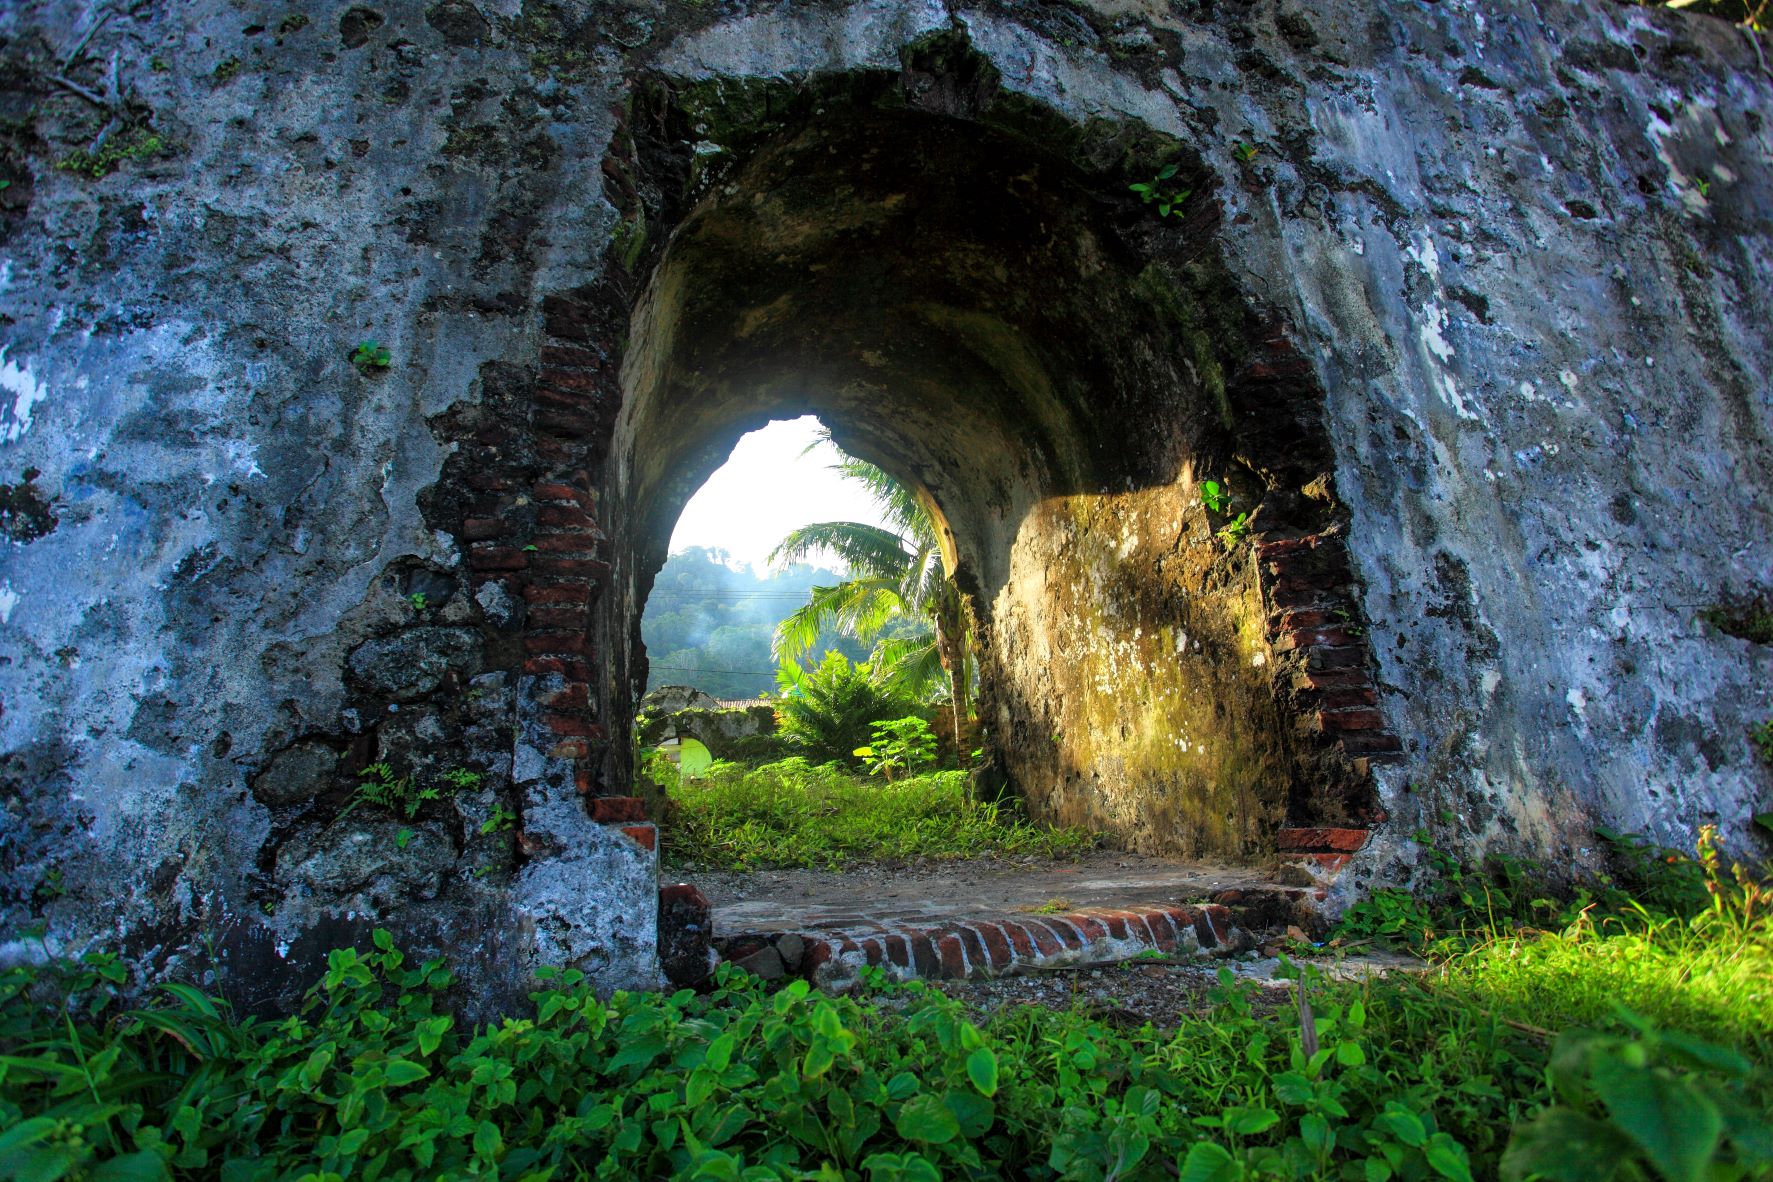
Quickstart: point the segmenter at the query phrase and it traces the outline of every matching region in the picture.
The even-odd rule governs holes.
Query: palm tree
[[[960,593],[943,568],[935,523],[922,502],[906,487],[874,465],[845,455],[834,469],[863,485],[873,495],[887,522],[886,527],[847,521],[814,523],[792,530],[770,555],[772,562],[800,561],[817,552],[828,552],[846,563],[852,577],[838,585],[812,587],[808,602],[778,625],[773,645],[778,660],[800,658],[828,626],[863,641],[876,640],[871,662],[893,685],[919,694],[945,677],[952,705],[956,751],[962,751],[969,678],[965,616]],[[907,618],[928,622],[907,632],[883,635],[894,623]]]

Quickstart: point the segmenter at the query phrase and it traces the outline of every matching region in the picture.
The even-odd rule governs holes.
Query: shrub
[[[782,742],[817,762],[836,761],[851,767],[857,766],[856,748],[867,746],[875,720],[908,714],[913,704],[881,683],[867,663],[856,664],[832,649],[814,670],[784,682],[784,692],[777,704]]]

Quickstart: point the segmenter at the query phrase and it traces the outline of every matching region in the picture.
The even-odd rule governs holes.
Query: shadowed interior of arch
[[[1305,487],[1329,466],[1314,408],[1295,397],[1233,406],[1228,381],[1254,350],[1263,324],[1226,283],[1210,248],[1211,200],[1203,195],[1188,216],[1162,219],[1125,190],[1134,163],[1081,166],[1024,133],[925,112],[835,110],[767,138],[713,181],[671,234],[634,308],[622,366],[623,402],[600,500],[625,527],[612,541],[610,587],[595,605],[595,639],[605,659],[604,717],[627,719],[645,679],[639,617],[679,511],[744,433],[772,419],[816,413],[846,451],[881,467],[940,507],[945,551],[975,621],[982,719],[994,768],[1035,818],[1090,827],[1135,850],[1248,857],[1267,851],[1282,824],[1341,820],[1357,775],[1298,730],[1295,703],[1266,666],[1269,604],[1256,583],[1247,544],[1228,544],[1223,528],[1232,514],[1295,533],[1334,518],[1333,496]],[[1201,489],[1211,478],[1234,512],[1204,506]],[[610,775],[631,775],[618,752]]]

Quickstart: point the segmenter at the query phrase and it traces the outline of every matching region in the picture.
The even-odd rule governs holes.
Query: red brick
[[[934,950],[939,960],[942,977],[950,979],[964,979],[968,970],[960,939],[956,934],[948,933],[941,936],[934,941]]]
[[[574,768],[574,782],[575,790],[578,794],[590,796],[594,787],[593,782],[592,770],[586,761],[580,760]]]
[[[588,625],[589,607],[578,607],[543,606],[532,608],[527,616],[530,628],[550,629],[567,631],[584,629]]]
[[[703,892],[693,884],[677,883],[659,887],[659,896],[661,903],[681,903],[706,910],[710,908],[710,904]]]
[[[589,756],[589,746],[584,738],[568,738],[556,743],[548,752],[549,757],[565,760],[586,760]]]
[[[599,328],[597,315],[593,308],[564,296],[551,295],[544,297],[542,306],[545,330],[549,335],[573,342],[588,343],[594,340]]]
[[[599,423],[595,416],[567,411],[538,409],[533,420],[537,428],[572,438],[590,437],[598,431]]]
[[[590,819],[612,824],[624,824],[647,819],[647,803],[638,796],[594,796],[590,801]]]
[[[545,406],[554,411],[565,413],[581,413],[590,410],[594,405],[594,396],[581,391],[561,390],[546,386],[537,386],[534,391],[534,397],[538,406]]]
[[[548,697],[545,704],[556,710],[580,710],[589,708],[588,686],[584,682],[570,685]]]
[[[1063,949],[1063,945],[1048,927],[1037,921],[1029,921],[1025,929],[1033,940],[1037,954],[1042,957],[1056,957]]]
[[[541,722],[557,735],[584,738],[598,737],[600,728],[594,722],[581,716],[562,714],[547,714],[542,716]]]
[[[1346,854],[1351,854],[1366,844],[1371,831],[1364,829],[1283,829],[1274,835],[1274,847],[1279,850],[1307,850]]]
[[[835,958],[835,950],[828,941],[809,937],[806,941],[801,970],[802,975],[810,977],[814,970]]]
[[[523,589],[523,596],[531,604],[588,604],[589,596],[587,587],[581,584],[564,584],[550,585],[528,584]]]
[[[1268,540],[1257,543],[1255,548],[1258,559],[1269,560],[1313,549],[1320,544],[1320,535],[1306,535],[1299,537]]]
[[[541,369],[537,379],[543,384],[566,390],[588,391],[597,389],[600,383],[598,378],[593,375],[566,369],[549,367]]]
[[[1324,609],[1307,609],[1303,610],[1278,613],[1271,618],[1271,629],[1275,634],[1328,625],[1335,619],[1331,611]]]
[[[1378,698],[1377,692],[1369,687],[1359,689],[1343,689],[1324,692],[1317,702],[1320,707],[1327,710],[1338,710],[1360,706],[1372,706],[1377,704]]]
[[[622,833],[649,851],[656,849],[657,833],[656,826],[650,824],[626,825],[621,827]]]
[[[1297,580],[1279,580],[1263,588],[1267,597],[1274,606],[1281,609],[1316,607],[1334,598],[1332,589]]]
[[[875,937],[866,937],[859,942],[859,946],[864,955],[866,963],[873,966],[878,966],[885,962],[885,950],[879,938]]]
[[[594,527],[597,522],[581,507],[573,505],[546,504],[537,506],[536,517],[537,525],[545,527],[563,526],[570,527]]]
[[[550,557],[536,559],[532,569],[541,575],[601,576],[608,572],[609,566],[607,562],[589,559]]]
[[[474,571],[504,571],[521,570],[529,565],[528,555],[519,549],[508,547],[491,547],[485,548],[471,547],[468,556],[468,566]]]
[[[1355,638],[1343,627],[1335,626],[1316,629],[1302,629],[1283,633],[1275,639],[1274,646],[1277,651],[1288,651],[1292,649],[1319,646],[1341,646],[1351,644]]]
[[[1294,860],[1308,861],[1314,863],[1325,872],[1333,874],[1338,871],[1351,860],[1351,855],[1343,853],[1309,853],[1292,856]]]
[[[537,483],[532,490],[532,498],[539,502],[565,502],[584,506],[589,498],[588,493],[570,485],[558,483]]]
[[[1134,912],[1122,912],[1130,938],[1149,944],[1155,944],[1155,935],[1141,914]]]
[[[1063,950],[1078,951],[1083,948],[1084,941],[1076,927],[1066,919],[1055,917],[1054,919],[1041,921],[1043,925],[1049,928],[1057,938],[1062,946]]]
[[[528,657],[523,663],[523,673],[538,676],[557,674],[572,680],[589,681],[591,674],[589,664],[581,659],[557,656]]]
[[[978,974],[989,968],[989,955],[978,933],[967,926],[961,924],[956,932],[965,951],[971,974]]]
[[[1296,681],[1298,688],[1313,690],[1331,690],[1370,687],[1372,683],[1369,673],[1364,668],[1345,668],[1321,670],[1307,669],[1301,672]]]
[[[463,483],[471,489],[484,492],[506,492],[516,486],[511,479],[488,471],[476,471],[463,476]]]
[[[546,632],[527,634],[522,641],[527,652],[540,655],[562,655],[582,653],[588,648],[588,637],[582,632]]]
[[[909,943],[904,935],[890,934],[883,939],[887,963],[902,969],[910,969],[912,965]]]
[[[560,366],[595,369],[601,366],[603,359],[595,351],[570,346],[552,345],[545,345],[540,349],[539,358],[543,366]]]
[[[1242,371],[1241,377],[1254,380],[1276,380],[1306,376],[1311,373],[1311,367],[1309,362],[1295,354],[1287,357],[1276,357],[1270,360],[1256,362],[1249,365]]]
[[[1089,942],[1104,939],[1108,934],[1108,929],[1105,923],[1093,916],[1085,915],[1071,915],[1066,917],[1077,930],[1084,941]]]
[[[1037,956],[1037,948],[1027,928],[1016,922],[1005,922],[1001,926],[1011,946],[1012,951],[1018,958],[1033,959]]]
[[[916,932],[909,936],[911,961],[917,977],[933,980],[941,975],[942,963],[941,958],[930,935],[924,932]]]
[[[502,518],[492,517],[466,517],[463,522],[462,537],[470,541],[482,541],[504,536],[511,531],[511,525]]]
[[[1106,926],[1110,937],[1121,940],[1127,939],[1129,934],[1125,915],[1118,913],[1108,913],[1099,917]]]
[[[997,924],[983,923],[975,926],[977,933],[984,947],[990,966],[995,969],[1005,969],[1012,963],[1013,957],[1010,945],[1003,930]]]
[[[605,537],[600,533],[587,530],[579,533],[556,532],[535,537],[534,544],[538,551],[553,556],[566,555],[595,555]]]
[[[1364,666],[1368,658],[1368,651],[1364,645],[1349,645],[1335,648],[1314,648],[1307,650],[1307,665],[1311,670],[1328,669],[1353,668]]]
[[[1384,720],[1378,711],[1370,708],[1354,708],[1339,710],[1319,710],[1317,716],[1320,727],[1326,731],[1375,731],[1384,729]]]
[[[1154,946],[1165,952],[1173,951],[1177,946],[1179,932],[1169,913],[1162,911],[1145,912],[1144,919],[1152,935]]]
[[[1379,732],[1358,732],[1344,735],[1338,741],[1344,751],[1352,755],[1386,756],[1403,752],[1403,745],[1395,735]]]

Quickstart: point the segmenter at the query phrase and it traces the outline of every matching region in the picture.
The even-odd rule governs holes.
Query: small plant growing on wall
[[[1218,481],[1208,480],[1201,484],[1201,503],[1211,513],[1218,515],[1228,515],[1233,507],[1233,499],[1227,490]],[[1215,535],[1229,548],[1243,541],[1249,532],[1249,514],[1241,511],[1217,530]]]
[[[1763,763],[1773,767],[1773,719],[1768,719],[1750,729],[1750,737]]]
[[[350,358],[352,364],[362,374],[366,376],[383,372],[388,369],[391,363],[391,354],[387,347],[372,339],[359,342]]]
[[[377,762],[364,768],[360,774],[360,781],[350,801],[339,815],[341,819],[363,804],[376,806],[409,820],[414,819],[425,802],[442,798],[442,788],[436,785],[418,787],[414,775],[397,776],[387,762]],[[465,769],[457,768],[444,773],[441,779],[457,792],[478,789],[482,781],[482,774]]]
[[[1171,163],[1163,167],[1148,181],[1131,184],[1128,189],[1139,194],[1146,205],[1156,205],[1159,216],[1168,218],[1174,211],[1179,217],[1183,205],[1191,195],[1192,189],[1178,188],[1173,182],[1178,170],[1178,165]]]

